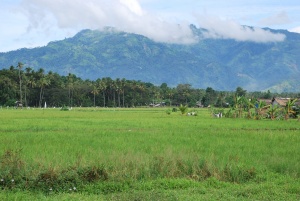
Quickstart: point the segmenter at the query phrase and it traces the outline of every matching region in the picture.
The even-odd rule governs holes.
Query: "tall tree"
[[[118,97],[118,107],[121,107],[121,100],[120,95],[122,91],[122,82],[118,77],[115,82],[116,89]]]
[[[73,74],[69,73],[67,77],[68,93],[69,101],[69,105],[71,108],[73,104],[73,100],[74,84],[76,76]]]
[[[46,75],[44,74],[44,70],[42,69],[40,69],[38,73],[40,78],[39,78],[38,82],[38,86],[40,87],[39,105],[40,109],[42,106],[42,102],[44,94],[44,88],[49,85],[51,81],[50,76],[51,75]]]
[[[245,97],[247,90],[245,90],[241,87],[237,87],[236,90],[235,94],[237,95],[235,96],[244,96]]]
[[[95,108],[96,106],[96,95],[99,94],[99,87],[97,82],[92,82],[92,86],[93,88],[91,92],[93,95],[93,102]]]
[[[126,80],[124,77],[121,81],[120,86],[121,86],[122,94],[122,104],[124,108],[125,106],[125,94]]]
[[[19,85],[20,95],[20,99],[21,105],[23,103],[22,96],[22,79],[21,72],[24,64],[20,62],[19,61],[17,66],[19,71],[18,76],[19,74]]]
[[[99,88],[101,92],[102,90],[103,102],[103,107],[106,107],[106,94],[105,96],[106,92],[107,85],[105,79],[101,79],[103,80],[99,81]]]

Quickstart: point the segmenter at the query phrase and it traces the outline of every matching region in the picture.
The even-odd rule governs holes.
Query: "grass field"
[[[300,122],[295,120],[283,121],[212,118],[208,109],[196,109],[198,116],[186,116],[176,112],[168,115],[165,108],[114,109],[108,108],[75,108],[70,111],[61,111],[57,109],[25,109],[21,110],[5,109],[0,109],[0,188],[0,200],[300,200]]]

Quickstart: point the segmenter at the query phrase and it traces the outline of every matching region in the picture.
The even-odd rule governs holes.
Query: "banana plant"
[[[244,97],[242,96],[235,96],[234,99],[234,110],[236,111],[235,116],[236,118],[236,114],[240,119],[242,116],[243,109]]]
[[[260,101],[255,104],[255,110],[256,110],[255,114],[255,118],[258,119],[262,119],[265,115],[267,111],[270,107],[270,105],[265,105],[265,102],[260,100]]]
[[[294,112],[293,107],[294,106],[296,101],[298,100],[296,99],[292,99],[294,100],[289,99],[284,108],[285,118],[285,120],[288,120],[290,116],[291,115],[295,114],[295,110]]]
[[[277,116],[277,112],[278,114],[279,109],[278,105],[273,105],[275,106],[271,106],[268,111],[269,112],[267,112],[271,119],[272,120],[274,120]]]
[[[247,118],[250,118],[248,119],[252,118],[251,111],[252,108],[255,108],[255,104],[256,100],[253,98],[251,99],[245,99],[245,101],[247,108]]]

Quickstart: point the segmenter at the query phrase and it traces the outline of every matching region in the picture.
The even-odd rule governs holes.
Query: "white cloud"
[[[30,21],[29,30],[33,28],[44,28],[52,21],[56,21],[57,26],[60,28],[77,29],[77,30],[89,28],[92,29],[100,29],[107,26],[112,26],[120,30],[144,35],[159,42],[180,43],[190,43],[196,42],[188,23],[183,23],[179,26],[178,24],[168,22],[143,10],[137,0],[88,0],[84,1],[80,0],[23,0],[23,6]]]
[[[66,29],[79,31],[79,30],[88,28],[93,29],[101,29],[107,26],[112,26],[119,30],[143,35],[159,42],[186,44],[192,43],[197,41],[189,27],[189,23],[181,21],[180,24],[168,21],[142,8],[138,0],[84,0],[23,0],[22,5],[26,14],[29,19],[30,23],[28,27],[28,31],[35,29],[41,29],[48,33],[55,26],[61,29]],[[199,26],[205,28],[210,31],[204,36],[211,38],[228,38],[243,41],[267,42],[276,41],[280,41],[284,40],[284,35],[276,34],[257,28],[242,27],[236,22],[228,20],[221,20],[218,18],[203,15],[199,21]]]
[[[295,27],[291,29],[288,30],[291,32],[300,33],[300,25],[299,27]]]
[[[137,0],[120,0],[120,4],[121,3],[131,10],[134,13],[140,16],[144,15],[143,14],[143,11],[140,5]]]
[[[204,34],[205,39],[206,38],[216,38],[221,39],[219,38],[228,39],[233,39],[239,41],[251,41],[260,43],[271,42],[279,42],[284,40],[285,39],[285,35],[281,34],[276,34],[272,33],[269,31],[254,27],[242,26],[236,22],[232,20],[223,20],[217,17],[210,16],[206,15],[203,15],[198,17],[198,22],[200,26],[200,27],[204,28],[208,30],[208,32]]]

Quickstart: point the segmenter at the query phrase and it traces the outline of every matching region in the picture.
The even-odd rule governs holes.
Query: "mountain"
[[[203,39],[194,44],[186,45],[159,43],[140,35],[116,31],[110,27],[103,31],[95,30],[83,30],[71,38],[67,38],[63,40],[50,42],[47,46],[30,49],[25,48],[0,54],[0,69],[8,68],[12,65],[16,66],[18,62],[24,63],[25,67],[29,66],[36,70],[43,67],[46,71],[52,71],[64,75],[71,73],[83,78],[92,80],[104,77],[134,79],[159,85],[166,82],[169,86],[175,86],[179,84],[190,84],[196,88],[204,88],[211,87],[217,90],[234,90],[239,86],[249,91],[269,90],[279,92],[289,91],[300,92],[300,34],[289,32],[285,30],[267,30],[271,32],[284,34],[287,38],[282,42],[263,43],[249,42],[243,42],[230,39]],[[195,34],[200,36],[206,30],[191,26]]]

